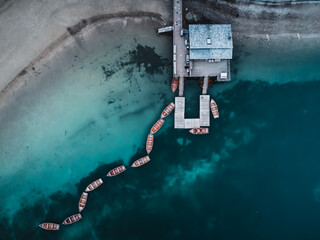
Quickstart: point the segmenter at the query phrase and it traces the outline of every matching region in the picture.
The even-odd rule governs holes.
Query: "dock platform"
[[[173,31],[174,27],[172,26],[166,26],[168,27],[163,27],[158,29],[158,34],[163,33],[169,32]]]
[[[200,101],[200,114],[199,118],[194,118],[186,119],[185,116],[185,97],[175,97],[175,103],[174,122],[174,128],[179,129],[190,129],[195,128],[206,127],[210,126],[210,96],[208,95],[200,95],[199,99]]]

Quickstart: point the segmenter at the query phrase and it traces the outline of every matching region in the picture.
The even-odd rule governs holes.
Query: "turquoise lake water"
[[[212,121],[209,136],[193,136],[186,131],[173,129],[173,115],[168,117],[164,126],[155,136],[154,147],[150,155],[151,160],[148,164],[137,169],[129,169],[121,175],[114,178],[106,179],[103,185],[89,195],[88,202],[81,221],[71,226],[62,226],[59,232],[49,232],[38,228],[38,224],[45,221],[61,223],[65,218],[77,212],[77,206],[81,193],[90,182],[107,174],[109,170],[121,164],[129,165],[138,158],[145,156],[145,141],[150,128],[159,117],[162,109],[175,98],[170,88],[171,70],[171,49],[172,37],[155,35],[156,26],[149,22],[143,22],[137,27],[131,22],[101,25],[94,29],[85,30],[43,66],[0,112],[0,155],[3,166],[0,170],[0,196],[1,210],[0,225],[1,239],[224,239],[320,239],[320,174],[318,145],[320,110],[320,40],[281,40],[270,42],[251,40],[235,40],[231,83],[211,86],[209,91],[219,106],[220,118]],[[196,82],[186,82],[187,113],[195,116],[200,88]]]

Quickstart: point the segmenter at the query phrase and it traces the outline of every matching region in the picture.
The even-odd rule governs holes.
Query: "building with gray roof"
[[[190,62],[189,64],[190,68],[189,76],[194,77],[200,77],[205,76],[212,77],[216,77],[217,81],[230,81],[230,59],[232,59],[233,51],[233,45],[231,28],[231,24],[193,24],[189,26],[189,56],[188,58]]]
[[[198,24],[196,25],[189,25],[190,59],[232,59],[232,55],[233,45],[232,40],[231,25],[227,24]]]

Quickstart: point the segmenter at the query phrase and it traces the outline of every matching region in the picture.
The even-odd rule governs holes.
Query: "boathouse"
[[[173,32],[173,78],[179,80],[179,92],[178,97],[175,97],[175,108],[174,127],[184,129],[206,127],[210,127],[210,95],[206,94],[209,85],[209,81],[216,82],[231,81],[230,68],[230,60],[232,59],[233,45],[231,28],[231,24],[193,24],[183,27],[183,7],[182,0],[173,0],[173,26],[166,26],[158,29],[158,33]],[[192,79],[199,79],[202,83],[202,94],[199,96],[200,104],[199,118],[185,119],[185,108],[184,83],[187,78]]]
[[[189,26],[189,57],[187,55],[187,59],[189,58],[189,76],[194,77],[204,77],[206,76],[216,78],[215,80],[220,81],[230,81],[230,59],[232,59],[233,46],[231,28],[231,24],[193,24]]]

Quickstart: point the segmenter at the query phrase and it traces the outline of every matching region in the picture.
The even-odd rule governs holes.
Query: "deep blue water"
[[[108,164],[102,163],[93,171],[82,177],[76,184],[77,192],[67,193],[58,190],[48,198],[39,199],[32,205],[24,206],[10,219],[5,216],[0,217],[0,239],[143,239],[218,239],[225,240],[244,239],[249,240],[320,239],[320,158],[318,138],[320,131],[319,121],[320,117],[320,80],[287,82],[282,84],[256,80],[237,79],[238,75],[234,72],[234,86],[222,91],[215,91],[218,87],[213,85],[210,90],[220,108],[220,118],[212,122],[209,136],[192,136],[187,131],[175,130],[170,127],[160,130],[156,135],[150,163],[137,169],[130,169],[115,178],[106,179],[103,185],[89,194],[88,202],[81,221],[71,226],[61,226],[61,230],[57,232],[44,231],[38,228],[38,224],[45,221],[61,222],[68,216],[77,212],[77,203],[82,192],[89,183],[105,174],[111,169],[123,163],[122,159],[108,159]],[[188,95],[196,101],[199,89],[195,81],[186,85],[194,88]],[[142,144],[131,158],[130,163],[146,153]],[[237,49],[240,53],[235,54],[235,68],[244,63],[240,58],[241,50]],[[194,115],[197,109],[189,108],[189,114]],[[149,54],[143,54],[138,58],[148,59]],[[165,124],[173,124],[171,115]],[[313,67],[316,76],[319,69]],[[152,71],[143,74],[156,74]]]
[[[211,128],[214,133],[207,136],[191,136],[185,132],[170,129],[157,135],[149,164],[138,169],[127,171],[122,175],[105,182],[104,186],[89,195],[87,207],[83,213],[84,219],[76,225],[64,227],[58,232],[39,231],[35,223],[42,219],[62,219],[71,212],[75,212],[79,195],[86,185],[94,179],[104,175],[107,169],[117,166],[118,163],[102,165],[79,182],[77,195],[64,194],[57,192],[48,200],[40,201],[31,208],[25,208],[18,212],[9,226],[3,218],[1,227],[2,239],[48,239],[64,239],[68,231],[80,231],[82,235],[69,239],[106,239],[319,239],[320,235],[319,223],[320,219],[320,185],[319,151],[317,138],[320,132],[319,120],[320,82],[277,84],[269,84],[262,82],[243,82],[238,83],[235,87],[216,96],[221,112],[221,117]],[[215,164],[210,165],[212,172],[201,174],[188,182],[185,173],[197,174],[197,161],[213,162],[212,152],[225,156]],[[186,146],[181,146],[177,141],[178,137],[191,142]],[[132,156],[132,161],[145,152],[142,146],[136,156]],[[177,178],[173,185],[168,184],[169,177]]]

